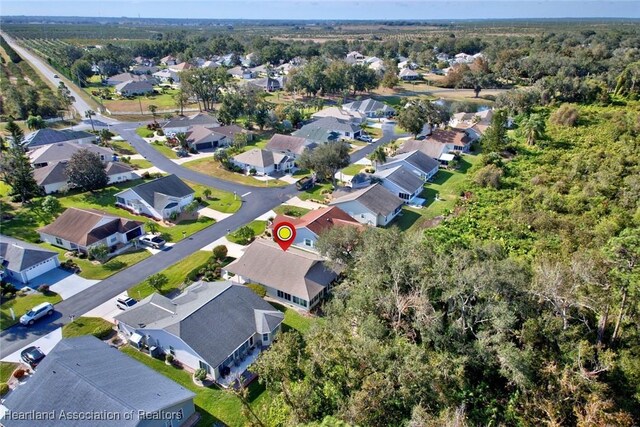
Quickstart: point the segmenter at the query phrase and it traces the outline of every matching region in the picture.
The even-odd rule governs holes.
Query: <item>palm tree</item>
[[[90,119],[91,124],[92,128],[92,131],[95,132],[95,129],[94,124],[92,118],[96,113],[92,110],[89,110],[85,111],[85,117],[89,119]]]
[[[378,164],[382,164],[386,162],[387,158],[386,153],[383,147],[379,146],[369,155],[369,159],[373,162],[376,169],[377,169]]]
[[[537,141],[543,137],[545,130],[546,125],[544,121],[540,115],[534,113],[522,121],[520,127],[520,131],[522,135],[526,140],[528,145],[534,145]]]
[[[186,133],[181,132],[177,133],[175,137],[179,144],[182,149],[187,150],[189,149],[189,146]]]
[[[157,124],[156,120],[156,114],[158,107],[155,105],[151,104],[148,107],[148,109],[151,113],[155,124],[156,122]]]

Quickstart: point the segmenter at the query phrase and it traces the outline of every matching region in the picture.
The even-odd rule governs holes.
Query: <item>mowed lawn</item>
[[[151,142],[150,146],[162,154],[166,157],[172,159],[177,159],[178,157],[177,152],[173,150],[168,146],[161,142],[157,141],[152,143]]]
[[[426,201],[421,209],[404,206],[402,214],[390,223],[389,227],[398,226],[402,231],[414,228],[422,228],[426,222],[434,218],[447,213],[454,208],[459,198],[461,193],[469,179],[469,171],[480,161],[479,156],[467,154],[462,157],[457,170],[449,170],[443,169],[439,170],[433,181],[426,184],[425,185],[420,197],[426,199]],[[435,200],[436,194],[438,195],[438,200]]]
[[[213,187],[209,187],[189,181],[184,181],[196,192],[195,197],[200,197],[202,200],[202,204],[207,206],[212,209],[225,213],[233,213],[240,209],[242,202],[240,195],[235,195],[232,193],[221,190]],[[211,193],[208,198],[203,195],[206,189]]]
[[[129,99],[123,99],[101,100],[102,104],[112,112],[122,112],[138,114],[142,110],[142,114],[146,114],[151,115],[148,109],[149,105],[153,105],[157,106],[159,111],[165,111],[169,110],[172,112],[176,109],[173,97],[178,89],[170,89],[163,93],[146,96],[140,96]],[[188,109],[197,108],[197,104],[188,104],[183,108]],[[91,90],[98,90],[102,88],[108,88],[108,86],[103,86],[99,88],[95,87]],[[157,86],[156,90],[161,91]]]
[[[249,227],[253,232],[256,237],[261,235],[266,231],[267,222],[259,220],[254,220],[244,226],[239,228],[235,230],[226,237],[230,242],[239,244],[243,244],[243,243],[237,233],[239,229],[245,227]]]
[[[14,298],[3,303],[0,307],[0,329],[5,329],[17,323],[18,323],[20,317],[35,306],[44,302],[48,302],[55,304],[61,301],[62,299],[60,295],[53,292],[46,293],[46,295],[40,292],[36,292],[25,296],[17,296]],[[11,310],[12,308],[15,315],[15,321],[11,315]]]
[[[6,383],[10,378],[14,370],[18,368],[19,365],[17,363],[7,362],[0,362],[0,383]]]
[[[213,156],[210,158],[204,158],[187,162],[182,164],[183,166],[196,171],[225,180],[256,187],[268,187],[285,186],[289,185],[287,182],[274,179],[266,181],[262,181],[258,180],[253,177],[229,171],[224,168],[218,161],[214,160]]]
[[[77,336],[108,334],[113,328],[113,324],[101,318],[95,317],[86,317],[82,316],[74,320],[74,321],[63,326],[62,331],[62,335],[64,338],[79,337]]]
[[[167,277],[168,283],[158,292],[166,294],[181,288],[188,274],[194,269],[206,263],[213,254],[211,252],[200,250],[186,257],[162,271],[160,273]],[[132,287],[128,290],[128,295],[133,298],[141,299],[157,291],[145,281],[138,284]]]

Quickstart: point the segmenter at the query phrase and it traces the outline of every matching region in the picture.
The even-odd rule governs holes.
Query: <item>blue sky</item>
[[[511,0],[364,0],[211,0],[138,0],[126,1],[114,0],[52,1],[30,0],[1,0],[0,5],[0,15],[63,16],[131,17],[155,18],[272,19],[461,19],[516,18],[613,17],[640,18],[640,0],[536,0]]]

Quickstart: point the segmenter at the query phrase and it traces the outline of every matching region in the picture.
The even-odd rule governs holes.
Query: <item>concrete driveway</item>
[[[59,294],[64,300],[84,290],[89,288],[99,282],[98,280],[91,280],[83,278],[60,268],[56,268],[30,281],[28,286],[35,289],[44,284],[49,285],[51,291]]]
[[[91,310],[83,314],[84,317],[98,317],[103,319],[109,322],[114,323],[114,316],[115,316],[123,311],[116,307],[116,299],[121,297],[125,298],[129,296],[126,291],[117,296],[110,299]],[[138,299],[138,296],[133,296],[133,298]]]
[[[20,356],[21,351],[28,347],[33,346],[39,347],[45,355],[49,353],[62,338],[62,329],[58,328],[52,332],[38,339],[31,343],[25,344],[25,346],[3,358],[2,361],[18,363],[23,363]]]

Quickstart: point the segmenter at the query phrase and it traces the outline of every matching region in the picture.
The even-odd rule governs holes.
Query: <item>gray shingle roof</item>
[[[343,108],[348,110],[357,111],[366,114],[371,113],[375,113],[378,111],[382,111],[386,113],[394,110],[382,102],[369,98],[366,99],[345,104],[344,103]]]
[[[330,269],[324,264],[324,259],[315,254],[295,248],[284,251],[273,241],[264,239],[257,239],[247,247],[242,257],[241,257],[224,268],[228,271],[240,275],[252,281],[310,300],[317,295],[337,277],[337,272]]]
[[[236,162],[262,168],[271,166],[275,164],[278,164],[289,159],[286,155],[276,152],[256,148],[237,155],[233,157]]]
[[[58,255],[56,252],[36,248],[32,246],[22,245],[24,244],[2,241],[4,242],[0,242],[0,262],[2,266],[10,270],[19,272],[31,267],[41,262],[45,261]]]
[[[65,172],[67,165],[67,161],[60,161],[62,162],[51,163],[46,166],[34,169],[34,178],[39,185],[42,186],[56,183],[67,182],[68,178]],[[105,168],[108,177],[127,172],[132,172],[134,169],[126,164],[118,162],[107,162]]]
[[[26,136],[23,144],[30,149],[39,146],[87,138],[92,136],[95,140],[95,136],[87,132],[82,131],[64,130],[57,130],[48,128],[43,129],[31,133]]]
[[[433,159],[438,160],[446,150],[446,146],[436,141],[428,140],[408,140],[404,142],[396,152],[397,154],[409,153],[417,150],[425,154]]]
[[[377,171],[374,175],[384,180],[388,180],[407,192],[407,193],[412,194],[417,190],[423,186],[424,182],[415,174],[402,165],[397,166],[386,170]]]
[[[265,147],[268,151],[293,153],[299,155],[303,153],[307,148],[312,149],[317,147],[317,143],[313,142],[301,137],[278,134],[274,134]]]
[[[387,190],[380,184],[374,184],[374,185],[358,190],[338,192],[338,196],[331,201],[328,205],[337,205],[349,201],[357,201],[372,212],[382,216],[386,216],[392,213],[399,207],[403,205],[403,200],[396,196]]]
[[[180,179],[180,178],[173,174],[129,188],[133,191],[142,199],[150,205],[160,210],[167,206],[160,206],[165,200],[167,196],[181,198],[196,192]],[[128,189],[115,195],[126,192]]]
[[[197,282],[180,295],[172,300],[156,294],[146,298],[128,310],[117,315],[115,319],[138,329],[164,329],[179,337],[202,357],[214,368],[219,365],[253,334],[271,332],[283,321],[284,315],[245,286],[234,285],[229,282]]]
[[[387,162],[379,167],[379,169],[385,169],[406,161],[407,163],[425,173],[431,172],[435,168],[439,167],[439,162],[423,152],[418,150],[408,152],[399,154],[393,157],[389,158]]]
[[[350,121],[346,120],[339,119],[334,117],[323,117],[318,119],[303,126],[300,130],[307,128],[319,128],[329,132],[333,131],[338,132],[356,132],[360,130],[360,126]]]
[[[120,83],[115,86],[116,92],[121,93],[125,92],[132,93],[144,93],[153,91],[153,86],[150,82],[146,81],[125,81],[127,82]]]
[[[190,391],[119,351],[110,347],[93,336],[84,336],[60,341],[39,365],[36,371],[29,380],[9,394],[3,404],[10,410],[16,412],[25,412],[33,410],[44,412],[53,411],[57,414],[62,410],[69,412],[121,413],[133,412],[133,419],[127,420],[123,417],[119,421],[94,419],[88,423],[94,427],[110,427],[114,425],[125,427],[141,424],[138,411],[157,412],[193,398],[195,394]],[[52,420],[41,420],[36,423],[40,427],[54,427],[62,425],[69,427],[79,427],[87,425],[87,420],[67,420],[63,422],[58,417]],[[1,423],[7,427],[36,425],[32,420],[22,421],[3,419]]]
[[[205,126],[218,126],[219,124],[216,118],[208,114],[204,113],[199,113],[194,115],[186,117],[176,117],[171,119],[164,124],[162,128],[178,128],[188,126],[202,125]]]
[[[28,154],[29,157],[32,164],[39,164],[69,160],[73,154],[83,149],[85,149],[103,156],[105,161],[110,161],[114,154],[113,150],[93,144],[82,144],[67,142],[63,142],[39,147]]]

